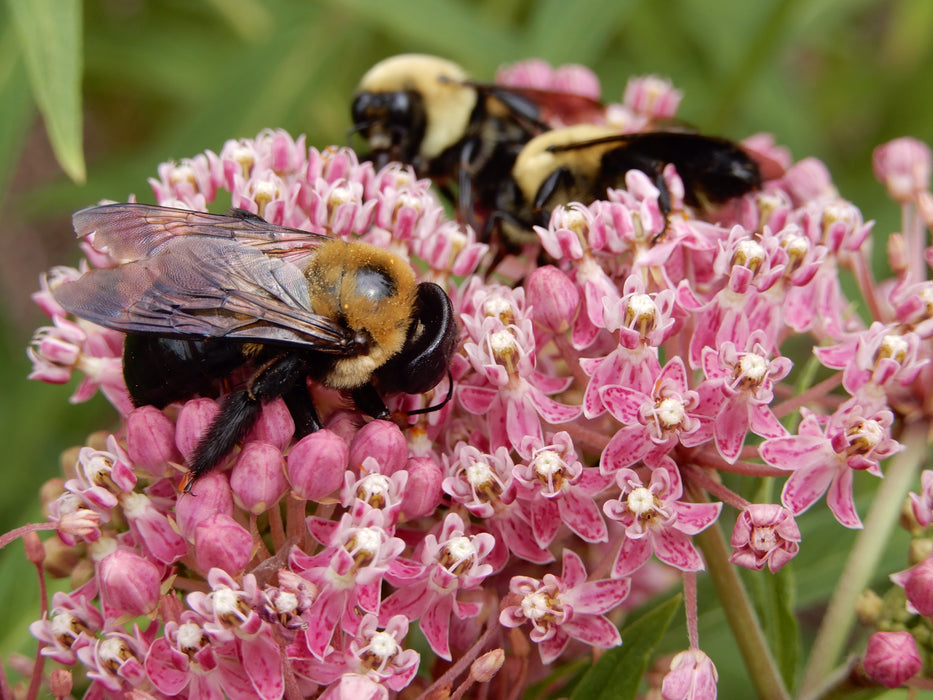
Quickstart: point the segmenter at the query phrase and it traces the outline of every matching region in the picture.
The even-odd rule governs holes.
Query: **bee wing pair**
[[[128,333],[185,337],[198,336],[284,344],[336,355],[348,354],[352,343],[352,336],[331,319],[314,313],[309,306],[309,290],[302,263],[313,255],[313,249],[329,238],[321,235],[273,225],[252,214],[236,210],[229,216],[129,203],[98,206],[79,211],[72,217],[78,237],[94,234],[94,245],[122,263],[117,267],[94,270],[53,290],[56,299],[70,313],[106,327]]]

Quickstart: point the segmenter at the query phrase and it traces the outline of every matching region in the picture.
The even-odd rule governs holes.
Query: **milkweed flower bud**
[[[526,283],[529,304],[533,309],[532,314],[535,322],[554,333],[562,333],[571,327],[580,307],[580,294],[577,288],[567,275],[554,266],[545,266],[533,270]]]
[[[119,548],[102,558],[98,565],[98,578],[102,598],[106,607],[117,610],[119,614],[134,616],[150,614],[156,607],[160,592],[161,572],[157,566],[147,559],[127,549]]]
[[[888,688],[895,688],[902,685],[918,673],[923,666],[913,636],[907,632],[877,632],[869,640],[864,659],[864,667],[869,676]]]
[[[254,441],[245,444],[230,474],[230,485],[237,504],[254,515],[258,515],[273,507],[286,492],[288,487],[284,469],[285,461],[280,449],[274,445],[264,442]]]
[[[231,574],[237,574],[245,568],[252,556],[253,540],[249,532],[231,517],[223,514],[215,514],[199,524],[195,531],[195,553],[198,564],[205,572],[216,567]]]
[[[349,448],[346,441],[335,433],[327,429],[322,429],[303,438],[290,451],[287,458],[287,472],[292,491],[297,497],[307,500],[319,501],[342,486],[349,459]]]

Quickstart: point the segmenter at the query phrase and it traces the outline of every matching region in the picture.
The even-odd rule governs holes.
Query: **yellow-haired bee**
[[[581,124],[548,131],[535,137],[526,143],[516,158],[509,177],[500,187],[494,218],[503,236],[515,245],[536,241],[532,226],[546,226],[555,207],[573,202],[588,204],[605,197],[608,188],[625,188],[625,174],[632,169],[646,173],[660,191],[659,206],[665,218],[671,211],[671,197],[663,178],[664,166],[673,163],[684,184],[684,201],[691,206],[707,209],[761,187],[762,178],[758,164],[739,144],[726,139],[685,131],[653,131],[624,133],[607,126]]]
[[[307,378],[349,394],[358,409],[378,419],[390,416],[381,395],[399,392],[415,394],[431,390],[447,372],[459,336],[449,296],[436,283],[418,283],[410,266],[401,258],[375,246],[277,226],[241,209],[222,215],[129,203],[94,207],[77,212],[72,219],[79,238],[93,234],[93,245],[120,262],[117,267],[96,269],[53,289],[54,298],[71,314],[125,334],[124,375],[133,404],[162,406],[200,394],[216,394],[220,383],[242,369],[247,380],[223,399],[221,409],[191,457],[186,485],[216,466],[238,443],[257,420],[263,403],[282,396],[294,418],[298,438],[322,427],[307,385]]]
[[[474,214],[487,212],[495,202],[499,183],[508,177],[517,154],[529,139],[549,129],[548,119],[572,113],[575,120],[582,120],[594,110],[602,111],[602,104],[581,95],[482,83],[470,80],[464,70],[453,62],[431,55],[405,54],[385,59],[371,68],[362,78],[352,104],[353,132],[361,134],[371,151],[366,155],[378,168],[392,160],[412,165],[419,176],[431,178],[457,205],[458,213],[470,223],[475,223]],[[456,199],[449,191],[451,185],[458,187]]]

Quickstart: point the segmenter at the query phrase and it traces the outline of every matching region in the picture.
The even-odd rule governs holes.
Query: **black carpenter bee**
[[[236,445],[256,421],[265,402],[282,396],[293,416],[299,438],[322,427],[306,383],[308,379],[347,393],[359,410],[378,419],[390,417],[382,396],[399,392],[414,394],[429,392],[446,374],[459,337],[449,296],[436,283],[417,283],[411,267],[400,258],[376,246],[273,225],[244,210],[233,210],[229,216],[129,203],[99,206],[78,211],[72,219],[79,238],[94,233],[93,245],[121,262],[117,267],[91,270],[77,280],[61,284],[52,291],[61,306],[74,315],[127,334],[124,350],[124,375],[133,404],[159,407],[197,395],[216,393],[218,384],[243,369],[246,382],[223,398],[222,407],[192,456],[185,487],[217,465]]]
[[[740,145],[729,140],[688,131],[653,131],[624,133],[607,126],[581,124],[548,131],[533,138],[522,148],[515,161],[509,178],[502,183],[491,225],[498,226],[503,237],[514,245],[536,242],[533,225],[546,226],[555,207],[573,202],[588,204],[605,197],[608,188],[625,188],[625,174],[632,169],[646,173],[660,191],[659,206],[665,218],[671,211],[671,198],[663,177],[666,164],[673,164],[684,184],[684,199],[687,205],[706,210],[761,187],[762,178],[758,164]]]
[[[534,136],[548,130],[550,122],[564,120],[585,121],[604,109],[598,102],[577,94],[481,83],[470,80],[464,70],[453,62],[431,55],[403,54],[386,59],[373,66],[362,78],[352,104],[353,132],[363,136],[370,150],[367,156],[378,168],[393,160],[412,165],[419,176],[431,178],[456,205],[460,216],[472,224],[490,210],[497,199],[499,183],[508,177],[516,157],[524,144]],[[451,184],[457,187],[456,198],[448,191]]]

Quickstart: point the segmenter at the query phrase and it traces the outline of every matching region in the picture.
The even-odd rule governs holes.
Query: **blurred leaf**
[[[790,688],[794,687],[800,648],[799,632],[794,610],[796,601],[795,586],[792,565],[788,564],[774,575],[768,570],[755,572],[741,570],[745,584],[750,594],[770,648],[786,685]]]
[[[0,36],[0,104],[4,105],[3,119],[0,119],[0,193],[5,192],[17,162],[29,128],[33,111],[33,103],[30,98],[29,85],[25,70],[18,56],[18,46],[10,29],[6,29]]]
[[[51,144],[61,167],[75,182],[84,182],[86,175],[82,144],[81,80],[83,62],[81,5],[80,0],[7,0],[35,98],[44,119]]]
[[[622,645],[605,652],[584,676],[571,695],[572,700],[623,700],[636,697],[642,677],[646,670],[656,647],[664,635],[682,601],[682,595],[677,595],[662,603],[624,628],[621,633]]]
[[[255,41],[268,35],[272,28],[273,21],[268,10],[258,0],[209,0],[211,4],[219,15],[225,18],[227,22],[238,34],[242,39]]]
[[[534,13],[524,31],[526,39],[525,48],[527,56],[545,56],[554,64],[573,62],[589,65],[603,53],[613,37],[625,27],[625,19],[640,0],[617,0],[609,4],[601,0],[581,0],[571,3],[560,0],[546,0],[533,5]]]
[[[352,13],[358,21],[370,23],[387,31],[400,42],[413,42],[424,49],[472,67],[481,75],[491,75],[500,64],[527,53],[513,35],[481,14],[468,3],[451,0],[394,0],[388,3],[381,0],[330,0],[334,5]]]

